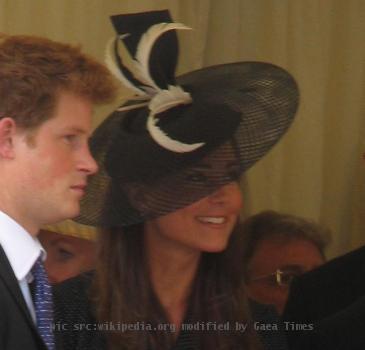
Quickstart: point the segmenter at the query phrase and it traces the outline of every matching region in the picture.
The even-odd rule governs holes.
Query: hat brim
[[[125,226],[139,223],[184,207],[208,195],[232,179],[220,174],[207,184],[195,184],[185,179],[190,169],[212,154],[217,154],[216,162],[235,157],[238,163],[237,178],[268,152],[279,140],[289,127],[292,122],[298,106],[299,96],[297,84],[290,74],[283,69],[271,64],[259,62],[242,62],[209,67],[185,74],[178,78],[178,84],[191,92],[194,101],[170,125],[167,121],[165,127],[170,134],[188,135],[187,127],[181,127],[181,120],[199,118],[204,118],[208,122],[191,124],[190,128],[194,128],[194,137],[203,139],[205,145],[195,152],[179,155],[173,152],[167,152],[152,140],[147,131],[143,130],[148,114],[145,109],[128,112],[113,112],[94,133],[91,140],[91,150],[100,167],[99,173],[92,177],[85,196],[81,203],[81,214],[76,220],[84,224],[98,226]],[[221,114],[216,113],[219,105],[227,108],[226,117],[230,127],[225,127]],[[125,122],[129,118],[135,118],[141,129],[137,133],[132,126],[126,127]],[[239,122],[230,122],[239,115]],[[197,108],[200,114],[196,115]]]
[[[97,237],[97,231],[95,227],[84,225],[76,222],[72,220],[65,220],[55,224],[44,225],[41,229],[53,232],[86,240],[95,241]]]

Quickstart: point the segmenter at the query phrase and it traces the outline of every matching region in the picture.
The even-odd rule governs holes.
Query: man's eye
[[[281,276],[280,281],[282,285],[290,285],[290,284],[296,276],[300,275],[298,274],[288,272],[284,272]]]
[[[277,280],[275,276],[270,276],[270,278],[267,278],[266,282],[269,286],[273,287],[277,287],[278,285],[278,284]]]
[[[69,135],[65,135],[64,138],[65,142],[71,144],[75,143],[77,140],[77,135],[71,134]]]

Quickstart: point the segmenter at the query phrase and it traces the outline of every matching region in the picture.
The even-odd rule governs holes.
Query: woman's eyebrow
[[[216,168],[216,166],[212,166],[212,164],[208,163],[200,163],[192,168],[192,170],[204,170]],[[228,162],[223,166],[227,169],[234,168],[239,168],[239,166],[237,162],[235,161],[230,161],[232,162]]]
[[[200,163],[200,164],[193,167],[192,166],[192,170],[201,170],[212,169],[212,168],[211,164],[205,163]]]
[[[226,163],[226,165],[227,169],[229,167],[233,167],[231,168],[235,167],[237,168],[239,167],[239,163],[238,165],[237,161],[233,161]]]

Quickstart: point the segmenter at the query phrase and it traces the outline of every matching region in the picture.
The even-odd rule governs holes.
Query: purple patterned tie
[[[52,292],[44,266],[41,258],[38,258],[33,267],[31,271],[33,275],[34,279],[34,289],[33,300],[36,314],[37,328],[40,335],[49,350],[54,350],[55,346],[54,337],[52,329],[53,321],[53,313]]]

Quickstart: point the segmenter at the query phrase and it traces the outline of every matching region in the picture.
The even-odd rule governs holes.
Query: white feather
[[[117,110],[118,111],[128,111],[133,110],[135,109],[144,107],[148,105],[148,102],[140,102],[142,103],[135,104],[124,106],[119,107]]]
[[[153,80],[150,74],[149,69],[149,60],[152,48],[158,38],[164,33],[171,30],[177,29],[186,30],[192,29],[180,23],[160,23],[154,25],[150,27],[147,31],[141,38],[138,44],[135,63],[137,70],[136,77],[145,84],[154,87],[158,92],[160,89]]]
[[[155,116],[157,114],[181,104],[188,104],[192,102],[191,95],[178,86],[169,86],[169,90],[162,90],[156,95],[152,99],[149,105],[150,111],[147,121],[146,127],[154,141],[164,148],[177,153],[184,153],[193,151],[205,144],[202,143],[187,144],[171,138],[156,125],[158,120]]]
[[[115,59],[113,58],[114,54],[114,48],[115,40],[119,40],[119,37],[115,38],[112,38],[108,41],[105,53],[105,63],[108,68],[111,72],[118,80],[122,82],[123,85],[133,90],[137,95],[141,96],[145,96],[146,92],[138,88],[129,81],[123,74],[116,63],[115,64]],[[121,40],[122,39],[127,35],[122,35],[124,36],[120,36]]]
[[[188,104],[192,102],[191,95],[183,90],[180,86],[173,86],[169,85],[168,90],[159,90],[161,91],[150,100],[149,108],[153,114],[157,114],[181,104]]]
[[[158,93],[155,88],[148,86],[144,85],[146,86],[143,86],[142,88],[149,97],[150,99]]]
[[[157,144],[158,144],[162,147],[176,153],[184,153],[191,152],[204,145],[204,143],[187,144],[171,138],[156,125],[158,119],[152,118],[148,118],[147,123],[147,128],[151,136]]]

